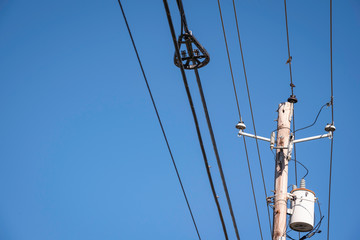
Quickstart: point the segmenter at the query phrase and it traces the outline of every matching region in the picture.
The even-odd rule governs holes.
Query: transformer
[[[311,231],[314,227],[314,210],[316,198],[314,192],[305,188],[305,179],[301,179],[301,188],[296,188],[292,190],[290,195],[292,196],[291,207],[290,228],[298,232],[307,232]]]

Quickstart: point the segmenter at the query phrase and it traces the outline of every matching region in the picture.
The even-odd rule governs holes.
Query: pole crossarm
[[[314,140],[325,138],[330,138],[330,140],[333,136],[332,130],[326,134],[319,135],[305,138],[297,139],[298,140],[293,140],[292,143],[299,143]],[[266,141],[272,143],[272,139],[263,137],[262,136],[258,136],[253,134],[247,133],[242,130],[239,130],[238,135],[239,137],[242,136],[254,138],[260,140]],[[283,149],[288,147],[281,147]]]
[[[293,141],[293,143],[297,143],[309,141],[323,138],[327,138],[327,137],[331,139],[333,135],[332,132],[328,132],[330,133],[315,136],[306,138],[298,139]]]
[[[238,134],[239,136],[243,135],[241,136],[245,136],[253,138],[260,140],[261,140],[269,142],[271,141],[270,138],[267,138],[251,134],[243,132],[241,129]]]

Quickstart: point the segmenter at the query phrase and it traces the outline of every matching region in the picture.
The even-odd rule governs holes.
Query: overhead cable
[[[224,174],[220,157],[217,146],[214,132],[212,126],[207,105],[206,101],[201,82],[200,76],[198,71],[198,67],[195,67],[194,70],[197,83],[205,115],[209,132],[211,139],[220,174],[223,186],[227,201],[228,206],[230,213],[232,219],[233,225],[237,239],[240,240],[240,236],[236,221],[235,216],[233,209],[229,192],[227,186],[225,178],[225,174]],[[186,19],[185,12],[183,7],[182,0],[177,0],[178,6],[183,24],[185,32],[189,32]],[[189,56],[192,57],[193,55],[192,44],[187,44]],[[193,58],[193,64],[196,65],[195,59]]]
[[[150,86],[147,79],[140,57],[135,44],[126,16],[122,5],[120,0],[118,0],[119,5],[121,9],[124,20],[130,37],[132,42],[132,44],[138,60],[147,88],[149,94],[160,126],[161,130],[171,158],[177,177],[183,193],[188,209],[192,219],[193,224],[195,228],[199,240],[201,240],[200,234],[198,230],[197,225],[190,206],[184,187],[176,164],[165,132],[159,113],[153,96],[151,90]]]
[[[292,103],[296,103],[297,101],[296,97],[294,94],[294,89],[292,89],[296,86],[293,83],[292,74],[292,70],[291,66],[292,62],[292,57],[290,51],[290,41],[289,37],[288,20],[287,9],[286,0],[284,0],[285,22],[286,24],[287,46],[288,52],[288,59],[286,63],[287,64],[289,65],[290,83],[291,91],[291,95],[288,99],[288,101]],[[296,151],[296,144],[294,144],[294,154],[295,160],[294,158],[295,164],[295,181],[297,185],[297,170]],[[293,121],[292,123],[293,127],[293,131],[295,131],[295,112],[295,108],[293,108]],[[295,136],[295,132],[294,133],[294,138]]]
[[[322,106],[317,114],[317,115],[313,123],[305,127],[298,129],[297,128],[294,132],[293,130],[293,133],[309,128],[315,125],[315,123],[316,123],[321,112],[325,106],[330,106],[331,102],[329,102],[327,103]]]
[[[182,61],[178,61],[180,62],[180,68],[185,88],[193,117],[199,142],[203,157],[205,166],[207,173],[213,196],[217,207],[223,230],[224,235],[226,240],[228,240],[228,236],[225,223],[222,212],[220,204],[218,200],[218,197],[216,193],[209,166],[201,134],[196,113],[188,84],[184,68]],[[164,6],[166,13],[173,42],[175,49],[175,53],[178,59],[181,59],[180,53],[172,20],[170,11],[167,0],[163,0]]]
[[[223,34],[225,42],[226,49],[228,60],[231,75],[232,79],[233,87],[234,92],[240,121],[242,121],[242,120],[239,103],[236,88],[232,67],[229,51],[227,41],[224,24],[222,14],[221,8],[220,1],[218,0],[218,5],[221,22],[222,26]],[[253,199],[256,211],[259,229],[261,239],[263,239],[259,214],[255,193],[252,176],[249,158],[247,150],[246,142],[245,138],[243,138],[245,151],[247,160],[249,175],[251,183],[253,196]]]
[[[233,73],[231,61],[229,52],[227,40],[223,20],[221,8],[220,1],[218,0],[218,5],[220,16],[221,21],[222,25],[223,34],[225,42],[227,54],[230,71],[232,79],[233,89],[236,101],[239,118],[240,121],[242,121],[241,113],[239,103],[236,87]]]
[[[292,74],[292,70],[291,66],[292,58],[290,51],[290,42],[289,37],[288,22],[287,11],[286,0],[284,0],[285,16],[286,27],[287,41],[288,55],[288,59],[286,63],[289,65],[290,80],[291,94],[293,96],[294,96],[294,92],[293,88],[296,86],[293,83]]]
[[[237,239],[240,240],[240,237],[235,217],[233,210],[231,201],[226,182],[224,173],[223,172],[222,166],[220,158],[218,151],[216,142],[209,115],[206,102],[203,91],[199,74],[197,69],[195,69],[196,78],[201,98],[205,114],[208,127],[214,151],[219,169],[220,174],[228,205],[232,220]]]
[[[235,4],[235,0],[233,0],[233,7],[236,25],[238,38],[242,62],[243,69],[246,86],[249,104],[252,120],[254,131],[255,136],[257,136],[255,122],[252,105],[251,100],[250,92],[248,82],[244,57],[240,35],[237,13]],[[266,200],[267,195],[268,197],[267,193],[264,175],[263,170],[261,157],[259,147],[258,140],[259,139],[255,138],[256,142],[258,156],[259,162],[262,178],[263,185],[265,197]],[[267,207],[268,218],[269,224],[270,233],[272,232],[271,221],[269,207]]]
[[[331,89],[331,106],[332,124],[334,124],[334,104],[333,85],[333,58],[332,37],[332,27],[333,29],[332,22],[332,0],[330,0],[330,69],[331,77],[330,81]],[[329,186],[328,207],[328,213],[327,234],[327,240],[329,240],[330,234],[330,220],[331,200],[331,194],[332,174],[332,170],[333,154],[334,138],[331,138],[330,157],[330,165],[329,182]]]
[[[296,186],[298,182],[297,173],[297,159],[296,148],[296,144],[293,144],[295,164],[294,166],[295,166],[295,184]],[[293,135],[294,139],[296,139],[296,135],[295,131],[296,133],[295,126],[295,109],[293,106],[293,119],[292,123]]]

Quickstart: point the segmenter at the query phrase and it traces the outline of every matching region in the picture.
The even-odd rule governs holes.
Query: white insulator
[[[333,124],[327,124],[325,127],[325,131],[329,132],[333,132],[337,129],[336,128]]]
[[[243,123],[245,122],[239,121],[237,125],[236,126],[237,129],[242,130],[246,129],[246,125]]]
[[[298,188],[291,191],[294,198],[291,203],[292,209],[292,214],[290,218],[290,228],[295,231],[302,232],[306,232],[311,231],[314,227],[314,217],[315,197],[315,193],[310,190],[303,188]]]
[[[300,188],[306,188],[306,183],[304,178],[302,178],[300,184]]]
[[[273,150],[275,142],[275,132],[273,132],[271,133],[270,142],[270,146],[271,150]]]

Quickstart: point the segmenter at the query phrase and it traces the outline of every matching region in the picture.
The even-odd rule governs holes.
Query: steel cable
[[[294,89],[295,85],[293,84],[292,73],[291,65],[292,57],[290,51],[290,45],[288,25],[287,9],[286,0],[284,0],[285,16],[286,27],[287,41],[288,54],[288,58],[287,62],[289,66],[290,79],[291,95],[294,95],[293,87]]]
[[[130,37],[132,42],[133,47],[135,52],[146,84],[148,92],[150,96],[159,124],[165,141],[176,173],[177,177],[183,193],[189,212],[191,216],[192,220],[194,226],[199,239],[200,240],[201,240],[200,234],[198,230],[197,225],[190,206],[184,187],[176,164],[166,135],[160,116],[153,96],[146,75],[139,55],[129,26],[123,7],[120,0],[118,0],[119,5],[121,9],[124,20]]]
[[[333,83],[333,58],[332,39],[332,27],[333,29],[332,22],[332,0],[330,0],[330,61],[331,85],[331,108],[332,124],[334,124],[334,108]],[[329,182],[329,187],[328,206],[328,211],[327,236],[327,240],[329,240],[330,234],[330,220],[331,200],[331,192],[332,176],[332,172],[333,152],[334,138],[331,139],[330,158],[330,163]]]
[[[228,60],[231,75],[232,79],[233,87],[234,92],[238,111],[240,121],[242,121],[242,120],[239,103],[236,88],[233,72],[232,67],[229,51],[226,35],[222,14],[220,1],[218,0],[218,6],[222,27],[223,33],[226,49]],[[253,194],[253,198],[257,216],[258,223],[261,239],[263,239],[259,214],[255,193],[252,176],[251,172],[251,168],[247,149],[245,137],[244,140],[244,145],[247,161],[248,168],[251,185]]]
[[[223,34],[225,42],[227,54],[229,65],[232,81],[234,93],[236,101],[238,113],[240,121],[242,121],[241,113],[237,93],[234,77],[232,67],[229,51],[228,46],[227,39],[225,31],[225,27],[224,26],[222,14],[220,2],[221,1],[217,0],[218,4],[218,5],[220,16],[221,21],[222,25]]]
[[[221,209],[215,189],[210,170],[201,134],[196,113],[188,84],[185,72],[184,67],[181,61],[179,61],[180,65],[180,68],[185,88],[193,117],[199,142],[203,157],[205,166],[207,173],[213,196],[217,206],[218,212],[221,222],[225,238],[228,240],[228,236],[223,216]],[[178,59],[181,59],[179,48],[177,41],[175,32],[167,0],[163,0],[164,5],[167,17],[172,38],[175,49],[175,53]]]
[[[293,88],[296,86],[293,83],[292,74],[292,70],[291,66],[292,62],[292,58],[290,50],[290,41],[289,37],[288,20],[287,9],[286,0],[284,0],[284,5],[285,19],[286,27],[287,43],[288,55],[288,59],[286,63],[289,65],[290,82],[291,92],[291,97],[296,97],[294,96],[294,92]],[[294,167],[295,175],[295,181],[297,185],[297,167],[296,148],[296,144],[294,144],[294,159],[295,163]],[[293,128],[294,138],[295,136],[295,108],[293,108],[293,121],[292,126],[293,124]]]
[[[228,205],[232,220],[236,235],[237,239],[240,240],[240,237],[235,217],[233,210],[231,201],[226,182],[224,173],[223,172],[222,166],[220,158],[218,151],[216,142],[208,110],[205,98],[203,91],[201,82],[199,74],[197,69],[194,69],[198,86],[201,98],[202,103],[204,110],[209,131],[214,151],[219,169],[220,174]]]
[[[246,86],[249,104],[252,120],[254,132],[255,136],[257,136],[256,125],[255,127],[255,122],[252,105],[251,100],[250,92],[248,82],[246,70],[244,57],[240,35],[240,33],[238,21],[236,8],[235,4],[235,0],[233,0],[233,7],[236,25],[238,38],[242,62],[244,75]],[[263,185],[265,197],[267,197],[266,185],[263,170],[261,157],[259,148],[258,139],[256,138],[257,153],[258,153],[259,162],[262,178]],[[267,204],[268,222],[269,220],[270,233],[271,235],[272,230],[271,223],[271,219],[270,214],[269,207]]]
[[[219,170],[227,202],[233,225],[237,239],[240,240],[239,230],[238,229],[235,216],[233,209],[229,192],[227,186],[224,172],[223,171],[222,165],[216,142],[215,135],[213,130],[209,113],[205,97],[203,90],[201,81],[199,73],[197,68],[195,68],[194,71],[199,91],[208,128],[211,139],[214,152]],[[177,0],[177,4],[179,9],[180,14],[182,23],[181,23],[186,33],[190,32],[188,28],[186,17],[183,5],[182,0]],[[190,44],[188,51],[190,57],[193,57],[193,50]],[[194,66],[197,63],[193,60]]]

